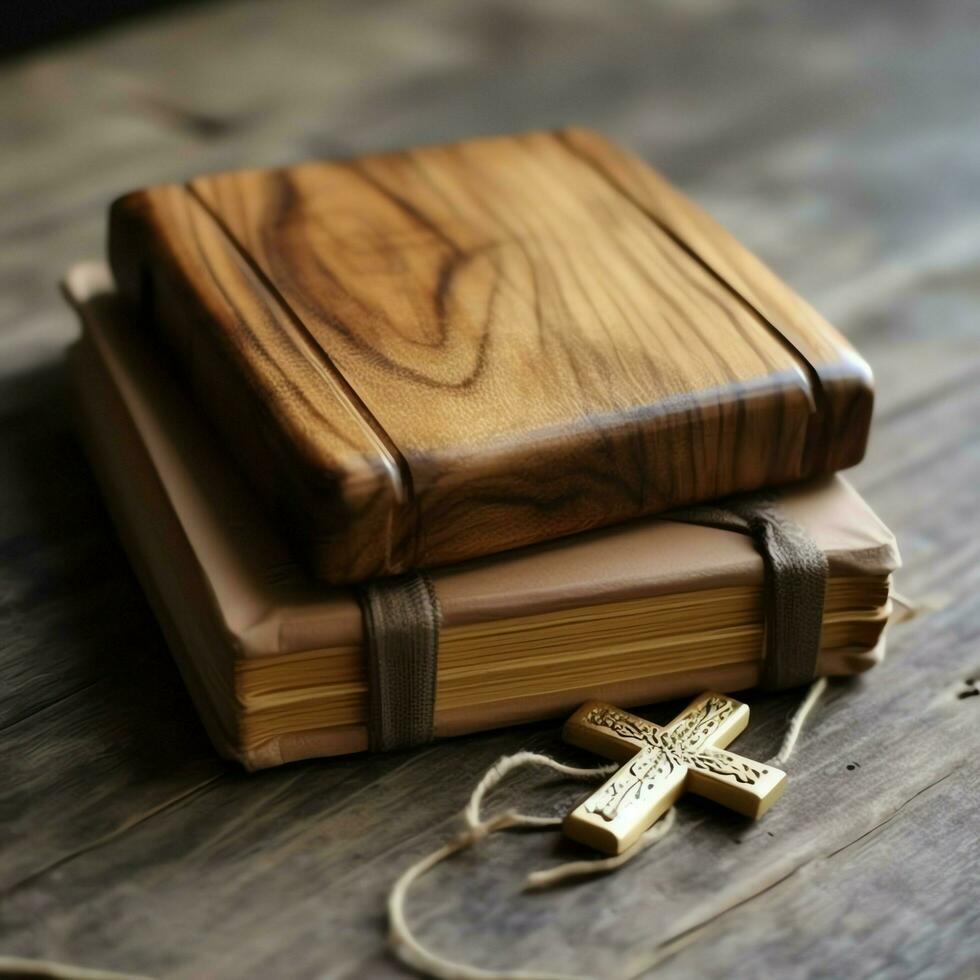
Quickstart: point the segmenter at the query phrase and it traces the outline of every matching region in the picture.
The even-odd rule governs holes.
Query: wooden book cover
[[[847,342],[744,248],[642,162],[588,131],[571,130],[465,142],[348,160],[215,175],[132,193],[113,204],[109,256],[122,293],[166,338],[197,397],[251,481],[324,581],[342,583],[485,555],[735,492],[794,481],[853,465],[863,455],[873,402],[869,369]]]

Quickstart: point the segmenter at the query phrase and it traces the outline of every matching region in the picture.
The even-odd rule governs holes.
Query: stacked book
[[[768,568],[751,535],[679,519],[677,508],[770,488],[779,509],[826,555],[827,572],[816,674],[857,674],[880,660],[897,552],[891,534],[837,472],[862,458],[871,416],[870,372],[847,342],[738,243],[643,163],[591,133],[576,130],[496,139],[275,170],[228,173],[132,193],[112,206],[109,263],[78,266],[66,278],[66,292],[82,317],[83,335],[72,356],[80,426],[117,526],[216,747],[251,768],[368,748],[369,646],[360,596],[365,584],[425,569],[440,610],[433,727],[440,737],[564,714],[591,697],[629,706],[713,689],[731,692],[758,684],[766,645]]]

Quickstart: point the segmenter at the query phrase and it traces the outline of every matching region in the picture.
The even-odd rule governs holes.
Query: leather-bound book
[[[864,452],[872,406],[871,373],[846,340],[735,240],[643,162],[589,131],[571,130],[465,142],[334,162],[219,174],[131,193],[114,203],[110,225],[111,267],[136,324],[165,338],[176,368],[278,527],[300,547],[313,574],[327,583],[346,583],[488,555],[738,492],[814,478],[855,464]]]
[[[202,717],[218,749],[251,768],[368,748],[369,672],[365,625],[354,589],[327,586],[313,578],[288,545],[153,343],[114,293],[103,266],[74,269],[66,287],[84,322],[83,338],[72,357],[80,427],[117,526]],[[439,737],[565,714],[592,697],[627,706],[713,690],[734,691],[757,684],[764,657],[764,561],[745,534],[654,517],[436,570],[430,577],[442,611],[435,682],[434,731]],[[826,554],[828,573],[814,674],[860,673],[880,660],[890,604],[890,576],[898,561],[894,538],[861,498],[840,477],[830,475],[780,493],[780,506]]]

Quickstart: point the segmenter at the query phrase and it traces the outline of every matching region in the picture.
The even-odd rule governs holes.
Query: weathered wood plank
[[[876,5],[535,5],[521,3],[326,5],[296,0],[274,6],[242,2],[183,9],[0,66],[0,459],[0,769],[0,950],[172,976],[403,976],[384,951],[383,895],[399,869],[449,836],[471,783],[498,754],[529,746],[573,758],[548,725],[458,740],[411,755],[337,760],[246,776],[214,759],[73,444],[56,364],[75,328],[52,285],[69,261],[101,253],[105,204],[122,189],[217,170],[576,121],[599,127],[648,156],[854,338],[877,371],[880,395],[870,454],[853,478],[899,535],[906,561],[899,588],[936,598],[943,608],[895,630],[888,661],[865,680],[836,687],[791,762],[788,794],[758,827],[688,799],[673,839],[614,876],[541,895],[517,894],[525,872],[579,852],[546,834],[497,837],[419,885],[411,920],[437,949],[487,965],[532,965],[605,975],[969,977],[979,959],[976,900],[978,697],[958,697],[980,673],[976,488],[980,483],[980,290],[980,224],[970,206],[980,176],[975,41],[980,10],[967,0],[889,5],[887,28]],[[794,696],[752,697],[753,723],[736,750],[760,758],[775,750]],[[527,773],[490,801],[560,812],[579,791]],[[662,722],[679,706],[661,705],[649,715]]]

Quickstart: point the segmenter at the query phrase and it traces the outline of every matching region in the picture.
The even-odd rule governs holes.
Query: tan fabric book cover
[[[71,271],[66,291],[83,318],[84,336],[72,357],[82,431],[126,547],[149,595],[202,717],[219,750],[252,768],[365,749],[366,686],[360,609],[352,592],[317,583],[291,552],[152,342],[117,299],[106,268],[87,264]],[[432,575],[443,611],[436,703],[436,733],[445,736],[564,714],[592,696],[628,706],[695,693],[707,688],[731,692],[756,683],[762,654],[762,562],[746,536],[713,528],[649,519],[439,570]],[[823,547],[830,564],[819,671],[825,675],[861,672],[880,660],[889,608],[889,582],[898,557],[893,536],[852,488],[838,476],[786,490],[780,504]]]
[[[112,206],[109,253],[117,282],[143,329],[156,329],[225,446],[318,577],[335,585],[466,560],[738,492],[806,479],[853,465],[863,455],[872,407],[871,372],[847,341],[735,240],[643,162],[591,132],[570,130],[525,134],[270,170],[217,174],[128,194]]]

